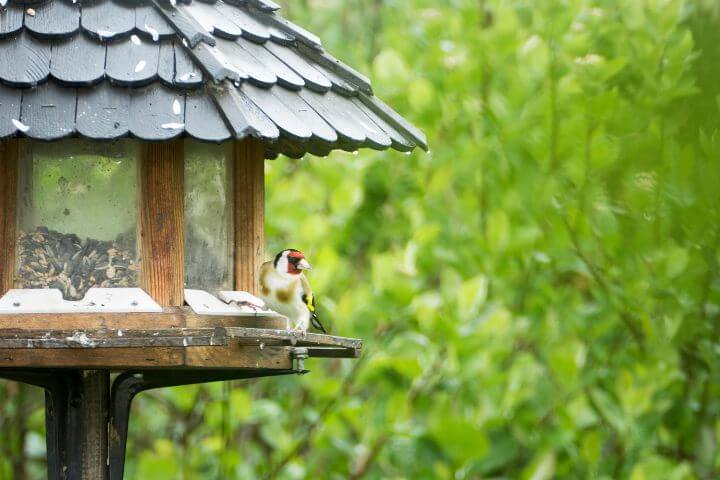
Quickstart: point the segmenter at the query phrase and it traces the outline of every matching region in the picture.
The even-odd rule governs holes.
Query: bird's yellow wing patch
[[[303,296],[303,300],[306,304],[310,312],[315,313],[316,308],[315,305],[315,301],[314,296],[311,292],[310,294],[304,294]]]

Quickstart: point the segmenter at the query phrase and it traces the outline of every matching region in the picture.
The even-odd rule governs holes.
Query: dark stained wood
[[[264,179],[265,172],[264,168],[265,148],[261,142],[253,139],[249,139],[235,143],[235,154],[233,170],[234,182],[234,202],[235,282],[235,289],[257,294],[259,282],[259,268],[265,260],[264,249],[264,214],[265,194]]]
[[[302,44],[300,44],[297,49],[308,58],[326,69],[330,70],[349,83],[367,94],[372,95],[373,91],[370,80],[364,75],[323,50],[322,51]]]
[[[300,90],[300,97],[337,131],[340,138],[353,143],[362,144],[366,139],[366,135],[365,131],[356,121],[353,117],[349,115],[344,104],[339,104],[330,100],[328,97],[332,92],[323,95],[306,89]]]
[[[242,85],[241,89],[280,129],[286,135],[292,139],[301,140],[308,140],[313,134],[312,130],[297,117],[293,111],[286,106],[278,97],[274,96],[271,90],[257,87],[246,82]]]
[[[34,38],[27,32],[22,32],[9,44],[0,49],[0,77],[5,83],[15,86],[29,86],[37,84],[43,81],[48,77],[50,69],[51,48],[49,43]]]
[[[148,38],[152,39],[154,35],[161,39],[171,37],[177,35],[171,24],[159,13],[153,5],[144,5],[135,7],[135,20],[137,30],[146,34]]]
[[[139,46],[129,37],[112,42],[108,44],[105,70],[108,76],[114,84],[125,86],[139,86],[152,82],[158,75],[160,44],[142,38]]]
[[[0,329],[9,331],[22,329],[27,330],[124,330],[131,330],[187,328],[212,328],[220,326],[282,329],[286,328],[286,322],[281,318],[255,317],[220,316],[198,315],[188,308],[168,307],[161,313],[91,314],[63,314],[59,315],[45,314],[0,315]]]
[[[404,152],[412,151],[417,145],[401,134],[392,126],[382,118],[378,116],[371,110],[367,108],[363,108],[362,102],[357,98],[352,98],[351,100],[371,121],[385,132],[390,138],[392,142],[392,148]]]
[[[231,134],[213,101],[205,93],[190,93],[186,96],[185,129],[188,134],[195,138],[204,140],[217,142],[224,141],[230,138]]]
[[[161,41],[159,57],[158,75],[163,82],[167,85],[173,85],[175,77],[175,55],[173,42],[169,40]]]
[[[17,140],[0,141],[0,295],[3,295],[14,286],[15,266],[16,216],[17,188],[18,146]]]
[[[359,358],[362,352],[360,349],[349,351],[347,349],[337,348],[309,348],[308,353],[310,358]]]
[[[62,83],[76,86],[91,85],[101,80],[105,74],[105,65],[106,49],[105,45],[89,39],[83,35],[76,36],[54,44],[52,48],[52,58],[50,72],[52,76]]]
[[[203,82],[203,73],[192,60],[186,49],[179,45],[174,45],[175,58],[175,75],[173,81],[176,86],[183,87],[193,87],[200,86]]]
[[[219,2],[212,7],[217,10],[221,16],[227,19],[240,28],[243,37],[255,42],[261,43],[270,39],[270,33],[264,25],[253,17],[242,10],[222,2]]]
[[[184,149],[181,140],[168,143],[154,144],[142,143],[140,159],[141,163],[140,173],[141,191],[140,198],[142,255],[141,272],[141,285],[161,306],[182,306],[184,301]]]
[[[271,0],[248,0],[251,4],[260,10],[266,12],[270,12],[278,10],[282,7],[275,2]]]
[[[34,89],[28,90],[23,93],[21,122],[30,128],[24,134],[31,138],[43,140],[52,140],[67,137],[75,132],[75,127],[77,92],[75,88],[64,88],[52,82],[48,82]]]
[[[281,133],[277,127],[240,89],[236,88],[230,83],[226,82],[224,86],[213,91],[215,101],[222,112],[224,118],[236,137],[240,139],[250,136],[272,141],[277,139]]]
[[[360,93],[359,98],[365,106],[371,110],[378,116],[388,122],[396,126],[396,129],[426,151],[428,150],[427,138],[423,132],[411,124],[386,104],[374,96],[370,96]]]
[[[185,349],[185,365],[189,367],[210,368],[249,368],[272,369],[292,369],[292,363],[291,351],[287,347],[265,346],[261,349],[259,345],[253,347],[234,345],[223,348],[211,347],[197,347]]]
[[[81,350],[65,349],[0,349],[0,367],[38,367],[46,368],[50,366],[60,368],[104,368],[119,369],[142,368],[179,367],[184,366],[184,348],[175,348],[161,347],[149,351],[139,348],[111,349],[85,349]]]
[[[177,347],[221,347],[234,345],[243,346],[257,346],[262,349],[266,346],[290,346],[340,349],[345,350],[345,355],[354,355],[355,351],[362,348],[362,341],[355,339],[309,333],[303,334],[280,329],[237,327],[217,327],[192,329],[184,328],[179,329],[131,330],[126,329],[112,330],[103,329],[81,330],[51,330],[47,329],[35,330],[22,329],[0,330],[0,349],[73,349],[78,350],[101,349],[138,348],[149,350],[156,348]]]
[[[305,81],[289,67],[265,48],[261,45],[255,44],[240,37],[236,42],[239,46],[250,54],[257,62],[273,72],[276,76],[279,84],[292,90],[298,90],[305,86]]]
[[[285,106],[291,110],[300,121],[302,123],[312,130],[313,137],[323,141],[333,143],[338,140],[337,132],[312,108],[297,94],[279,86],[273,88],[272,92]]]
[[[294,36],[275,27],[270,25],[266,25],[267,28],[271,36],[271,40],[286,46],[293,46],[296,40]]]
[[[331,70],[319,64],[313,64],[313,66],[331,81],[333,90],[341,95],[350,97],[358,95],[358,89]]]
[[[6,8],[0,9],[0,37],[6,37],[18,31],[22,28],[23,23],[24,9],[15,5],[8,5]]]
[[[358,107],[350,98],[340,96],[334,92],[327,92],[328,101],[333,102],[337,105],[341,105],[350,117],[354,119],[355,123],[363,128],[366,136],[365,146],[377,149],[384,149],[390,147],[394,141],[363,111],[366,109]]]
[[[304,335],[285,330],[259,329],[253,329],[242,327],[225,327],[227,337],[234,338],[247,339],[248,338],[261,341],[266,340],[284,340],[290,344],[297,346],[314,346],[339,347],[355,349],[362,348],[362,341],[358,339],[349,338],[320,334],[308,333]]]
[[[19,120],[21,111],[21,100],[22,90],[11,88],[0,85],[0,137],[4,137],[12,135],[18,130],[16,125],[11,120]]]
[[[230,40],[218,39],[217,48],[228,60],[233,66],[246,73],[251,81],[259,86],[270,87],[275,85],[277,81],[277,77],[274,73],[259,62],[236,42]]]
[[[238,37],[242,34],[242,29],[226,17],[222,15],[218,15],[217,11],[208,3],[200,1],[196,2],[192,2],[182,7],[187,11],[202,25],[216,36],[225,38],[234,39]]]
[[[243,346],[235,343],[226,346],[204,347],[164,347],[142,348],[48,349],[0,349],[0,367],[24,368],[28,367],[59,368],[78,368],[85,369],[100,368],[113,370],[149,368],[212,368],[235,369],[278,369],[287,370],[292,369],[292,358],[290,348],[282,346]]]
[[[82,372],[80,383],[80,400],[78,405],[81,428],[79,438],[81,445],[81,480],[107,480],[108,476],[107,462],[108,454],[108,431],[110,396],[110,373],[106,370],[87,370]]]
[[[82,13],[81,25],[84,30],[96,38],[106,40],[125,35],[134,29],[135,25],[135,10],[133,7],[124,5],[116,1],[103,1],[101,2],[91,2],[83,4]]]
[[[235,82],[239,82],[247,78],[247,74],[239,70],[230,64],[228,59],[216,48],[205,44],[200,44],[190,51],[191,56],[201,65],[206,73],[216,82],[220,82],[227,79]]]
[[[89,138],[101,140],[112,139],[127,135],[129,129],[130,93],[127,89],[112,87],[107,81],[91,88],[82,88],[78,90],[78,98],[76,122],[77,131],[82,135]]]
[[[38,37],[50,38],[65,37],[79,30],[80,14],[79,4],[65,1],[50,1],[34,6],[35,14],[31,15],[26,12],[24,20],[25,28],[31,31]]]
[[[263,17],[263,19],[272,25],[292,35],[300,42],[318,50],[322,50],[322,43],[319,37],[296,24],[293,23],[275,14],[271,14]]]
[[[215,40],[204,28],[185,8],[179,4],[175,7],[165,3],[161,0],[153,0],[153,4],[157,7],[157,11],[164,17],[167,22],[174,26],[176,31],[185,38],[191,48],[195,48],[201,41],[209,45],[215,45]]]
[[[154,84],[142,89],[134,89],[131,94],[131,102],[129,127],[132,134],[140,139],[151,140],[168,140],[179,136],[184,132],[185,114],[185,99],[183,94],[160,84]],[[179,107],[179,112],[175,113]]]
[[[294,49],[279,45],[269,41],[265,46],[270,52],[282,61],[305,80],[307,88],[323,93],[331,89],[332,85],[331,81],[305,59],[297,53]]]

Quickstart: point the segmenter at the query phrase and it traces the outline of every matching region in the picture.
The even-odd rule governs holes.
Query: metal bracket
[[[304,361],[310,356],[308,347],[294,347],[291,354],[292,358],[297,361],[296,371],[299,375],[303,375],[309,373],[304,367]]]
[[[80,410],[82,398],[80,389],[81,375],[80,371],[66,370],[31,370],[0,370],[0,378],[19,382],[43,388],[45,389],[46,414],[47,471],[49,480],[74,480],[80,478],[82,454],[78,434],[82,430]]]
[[[203,383],[285,375],[297,373],[293,370],[279,370],[275,371],[261,370],[179,370],[175,371],[161,370],[151,370],[147,371],[128,371],[118,376],[113,383],[111,391],[111,408],[110,431],[109,480],[123,480],[124,468],[130,412],[132,401],[139,393],[153,389]]]

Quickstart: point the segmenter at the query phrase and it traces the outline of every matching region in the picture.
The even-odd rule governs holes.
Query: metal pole
[[[109,370],[84,370],[82,374],[80,390],[81,396],[80,416],[81,430],[79,434],[82,454],[81,471],[81,480],[108,480],[108,436],[110,381]]]

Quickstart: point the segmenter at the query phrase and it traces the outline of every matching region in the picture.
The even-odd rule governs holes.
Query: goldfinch
[[[296,249],[286,249],[277,254],[274,260],[263,264],[260,270],[260,296],[270,309],[287,317],[293,330],[306,333],[311,323],[316,328],[322,332],[327,333],[316,313],[315,299],[309,282],[303,272],[312,269],[304,254]]]

